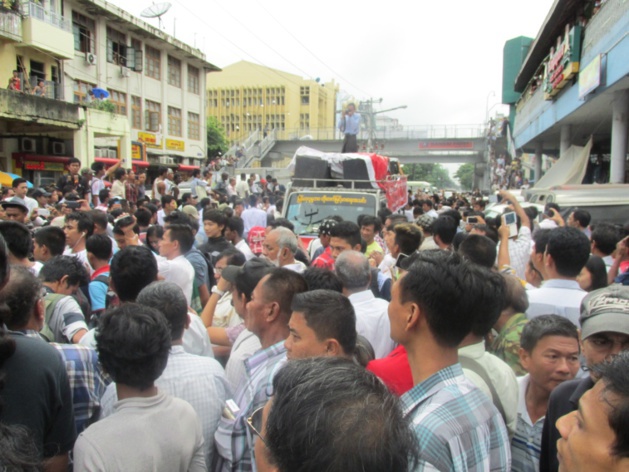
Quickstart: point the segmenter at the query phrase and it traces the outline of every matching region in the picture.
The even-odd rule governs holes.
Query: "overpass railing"
[[[378,140],[401,139],[460,139],[483,138],[486,134],[487,130],[487,126],[483,124],[473,124],[471,125],[433,125],[401,126],[397,128],[376,129],[372,135],[372,139]],[[337,128],[295,128],[293,129],[277,129],[273,130],[277,141],[294,141],[298,140],[302,141],[321,140],[342,140],[343,136]],[[358,136],[358,140],[366,140],[369,136],[369,131],[363,128]]]

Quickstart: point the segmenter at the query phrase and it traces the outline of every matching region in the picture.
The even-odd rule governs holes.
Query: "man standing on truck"
[[[356,108],[354,103],[349,103],[343,112],[338,126],[339,130],[344,134],[343,146],[341,152],[344,153],[353,153],[358,151],[357,137],[360,127],[360,122],[361,118],[360,114],[356,113]]]

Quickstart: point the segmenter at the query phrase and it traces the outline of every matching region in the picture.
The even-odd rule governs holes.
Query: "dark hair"
[[[408,272],[399,282],[402,303],[415,302],[424,312],[433,336],[438,343],[451,348],[456,347],[476,327],[476,335],[487,326],[492,327],[500,315],[504,305],[504,280],[497,274],[483,267],[464,260],[460,255],[448,251],[435,250],[418,252],[414,263],[408,268]]]
[[[608,286],[607,269],[605,263],[601,257],[594,255],[590,255],[586,264],[585,263],[585,268],[589,271],[591,275],[592,285],[587,291],[592,291],[607,287]]]
[[[308,286],[308,290],[313,290],[322,289],[331,290],[342,294],[343,285],[341,281],[334,271],[319,267],[308,267],[302,274]]]
[[[32,240],[30,231],[25,225],[15,221],[0,221],[0,232],[5,242],[10,253],[18,259],[23,259],[27,258],[31,251],[32,247]]]
[[[194,237],[191,228],[187,225],[172,224],[168,226],[166,231],[169,232],[169,236],[171,241],[177,241],[179,244],[180,251],[182,255],[190,251],[193,246],[194,242]]]
[[[315,333],[318,340],[333,339],[338,341],[346,355],[351,355],[355,352],[356,340],[356,317],[353,307],[348,298],[335,291],[319,289],[296,294],[293,299],[291,308],[293,312],[298,312],[302,314],[307,324]]]
[[[33,237],[35,242],[40,246],[46,246],[53,257],[63,254],[65,247],[65,239],[66,241],[64,230],[55,226],[47,226],[39,229],[35,232]]]
[[[109,197],[110,192],[108,188],[104,188],[99,191],[98,196],[99,200],[101,204],[105,202]]]
[[[141,390],[145,390],[153,386],[154,382],[163,372],[167,364],[169,352],[171,345],[170,330],[163,314],[156,309],[133,303],[128,303],[107,311],[100,318],[99,328],[96,333],[97,350],[100,363],[104,369],[116,383],[130,386]]]
[[[246,258],[244,254],[239,250],[234,247],[232,247],[224,250],[220,253],[216,259],[216,262],[224,258],[226,259],[226,265],[242,266],[246,263]]]
[[[341,221],[335,225],[330,228],[330,236],[338,238],[345,240],[353,249],[357,245],[361,244],[360,228],[357,224],[350,221]]]
[[[419,249],[423,239],[423,235],[418,226],[410,223],[402,223],[394,225],[393,230],[395,233],[395,244],[397,244],[400,249],[401,253],[408,255]]]
[[[244,233],[244,222],[241,217],[233,216],[228,219],[226,227],[227,226],[232,232],[236,232],[240,238],[242,238]]]
[[[11,425],[0,423],[0,464],[2,464],[3,470],[17,472],[40,472],[44,469],[40,459],[40,454],[34,441],[32,432],[24,426],[15,424]]]
[[[454,237],[452,243],[452,250],[456,252],[459,252],[459,248],[463,241],[467,238],[468,234],[467,232],[463,231],[457,231],[457,232]]]
[[[169,168],[165,166],[159,166],[157,170],[158,177],[159,176],[161,176],[165,174],[169,171]]]
[[[523,328],[520,340],[520,347],[530,353],[531,353],[541,339],[547,336],[558,336],[572,338],[576,340],[578,345],[579,338],[578,329],[571,321],[564,317],[558,315],[550,314],[538,316],[530,320]]]
[[[119,168],[115,170],[114,174],[114,178],[117,180],[121,179],[121,178],[127,174],[127,171],[123,168]]]
[[[521,280],[515,275],[501,273],[505,281],[505,308],[509,308],[513,309],[515,313],[525,313],[528,309],[529,306],[528,297],[526,290],[522,284]]]
[[[171,339],[174,341],[181,339],[184,333],[185,326],[188,320],[188,305],[184,294],[181,288],[177,285],[173,283],[164,281],[158,281],[150,284],[137,295],[136,303],[153,308],[160,311],[165,317],[170,327]]]
[[[274,269],[274,267],[268,260],[256,257],[254,257],[245,263],[243,267],[245,269],[236,280],[235,287],[238,293],[245,296],[246,300],[249,301],[255,288],[260,280]]]
[[[152,214],[150,210],[146,208],[138,208],[134,214],[135,218],[136,218],[137,224],[143,227],[148,227],[150,223],[150,219],[152,218]]]
[[[81,162],[78,158],[74,157],[70,157],[65,165],[78,164],[76,163],[81,164]]]
[[[299,293],[306,292],[308,289],[305,279],[299,274],[289,269],[276,268],[272,270],[262,286],[264,289],[264,298],[268,301],[274,301],[278,303],[280,311],[280,315],[287,324],[290,318],[292,302],[295,295]]]
[[[551,229],[538,229],[533,236],[535,252],[537,254],[541,254],[545,253],[549,238],[550,237]]]
[[[157,263],[152,253],[148,248],[141,246],[128,246],[117,252],[112,259],[110,270],[110,277],[114,290],[121,302],[129,302],[134,301],[142,289],[157,279],[158,271]]]
[[[285,228],[291,231],[292,232],[294,232],[294,224],[285,218],[277,218],[270,222],[269,222],[267,226],[269,226],[274,229],[281,227]]]
[[[573,227],[559,227],[551,230],[546,249],[546,253],[550,255],[555,263],[557,272],[564,277],[577,277],[587,262],[590,254],[590,242],[583,232]]]
[[[574,220],[577,221],[582,228],[585,228],[590,224],[591,220],[591,216],[589,212],[585,210],[579,209],[577,209],[573,211],[572,215]]]
[[[92,219],[94,225],[100,227],[98,228],[106,229],[107,227],[108,222],[107,215],[106,213],[100,210],[91,210],[89,213]]]
[[[92,235],[94,228],[94,223],[91,216],[88,212],[76,211],[66,215],[65,220],[67,221],[69,220],[77,222],[77,227],[78,231],[86,233],[86,238]]]
[[[622,239],[620,232],[617,227],[612,224],[606,223],[599,223],[593,227],[591,235],[592,242],[595,243],[597,249],[606,255],[610,255],[616,248],[617,243]]]
[[[360,226],[369,226],[373,225],[374,226],[374,230],[376,233],[380,231],[382,227],[382,223],[380,219],[377,217],[370,215],[359,215],[363,217],[360,221]]]
[[[10,329],[17,330],[24,328],[30,321],[34,308],[39,299],[42,284],[25,266],[11,266],[11,274],[9,280],[0,293],[0,298],[2,298],[8,307],[10,314],[4,321]]]
[[[12,188],[17,188],[20,184],[24,183],[28,183],[26,179],[19,177],[12,180]]]
[[[268,446],[271,462],[277,465],[280,472],[310,472],[329,471],[360,472],[400,471],[411,470],[418,458],[418,443],[407,421],[403,416],[400,401],[376,376],[348,360],[336,357],[319,357],[288,362],[273,379],[273,399],[263,435]]]
[[[490,269],[494,267],[496,263],[497,250],[496,245],[492,240],[485,236],[476,234],[470,234],[462,241],[458,249],[458,253],[472,262]]]
[[[99,162],[93,162],[91,165],[91,167],[92,171],[96,174],[103,170],[105,166],[104,165],[103,163]]]
[[[445,216],[441,215],[433,222],[431,229],[431,233],[436,236],[439,236],[441,242],[447,245],[451,245],[457,230],[457,226],[456,222],[453,218],[449,216]]]
[[[615,434],[615,440],[611,450],[612,455],[619,458],[629,458],[629,351],[623,351],[618,354],[607,361],[593,367],[594,371],[600,376],[599,382],[604,382],[603,395],[603,401],[609,406],[608,421],[609,425]],[[607,396],[610,392],[612,396]]]
[[[429,208],[433,208],[434,204],[432,200],[428,199],[422,201],[422,205],[426,204]]]
[[[106,235],[102,234],[95,234],[86,239],[86,251],[93,254],[97,259],[109,261],[111,257],[112,253],[112,242],[110,238]]]
[[[211,221],[218,225],[223,227],[221,233],[223,236],[228,222],[228,218],[225,213],[219,210],[212,210],[208,211],[203,211],[203,221]]]
[[[450,209],[441,212],[440,216],[448,216],[455,220],[457,227],[458,227],[461,220],[462,220],[462,216],[460,212],[456,210],[452,209]]]
[[[44,264],[39,273],[39,277],[44,283],[59,282],[64,276],[68,276],[67,283],[70,286],[83,286],[89,284],[89,275],[83,264],[75,256],[56,256],[52,258]]]
[[[161,198],[161,203],[162,207],[163,207],[168,204],[169,204],[174,201],[175,201],[175,197],[171,195],[163,195]]]

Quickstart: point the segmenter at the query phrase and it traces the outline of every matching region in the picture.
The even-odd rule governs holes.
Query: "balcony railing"
[[[19,12],[0,6],[0,36],[8,38],[19,42],[22,38],[22,21]]]
[[[67,32],[72,33],[72,28],[71,21],[65,18],[61,15],[47,10],[40,5],[33,2],[29,2],[23,6],[24,16],[29,16],[54,26]]]

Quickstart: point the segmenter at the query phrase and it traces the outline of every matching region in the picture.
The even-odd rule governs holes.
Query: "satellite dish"
[[[162,25],[161,17],[171,8],[172,4],[167,2],[162,3],[158,3],[151,6],[143,10],[139,15],[145,18],[158,18],[160,30]]]

